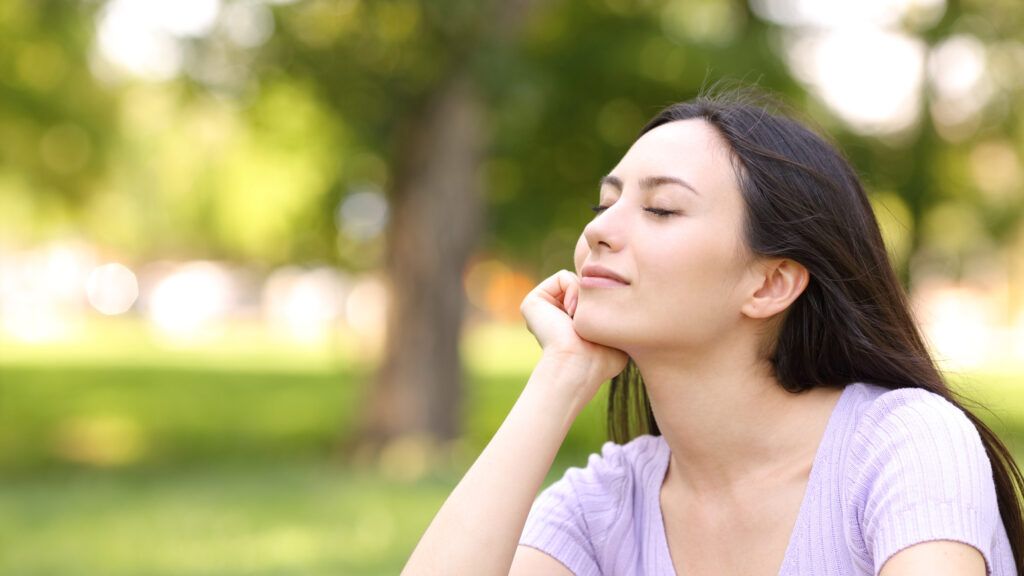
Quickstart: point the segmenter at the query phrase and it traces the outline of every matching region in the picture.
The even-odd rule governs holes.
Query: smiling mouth
[[[620,287],[629,286],[626,283],[610,278],[598,276],[586,276],[580,279],[580,283],[581,287],[595,288],[602,287]]]

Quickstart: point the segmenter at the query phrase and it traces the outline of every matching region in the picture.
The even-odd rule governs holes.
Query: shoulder
[[[874,386],[862,384],[850,448],[851,464],[856,468],[860,465],[876,469],[884,463],[892,465],[909,464],[909,460],[916,461],[918,465],[932,467],[937,472],[944,470],[961,470],[964,466],[985,468],[977,471],[990,474],[988,459],[978,430],[962,409],[938,394],[919,388],[884,389]]]
[[[860,488],[898,488],[896,484],[878,486],[879,482],[890,477],[904,481],[955,482],[957,486],[966,481],[981,483],[991,479],[991,466],[978,430],[963,410],[942,396],[924,389],[908,388],[889,390],[872,385],[856,384],[852,433],[849,444],[847,470],[855,476]],[[962,491],[951,491],[948,496],[953,499]]]
[[[885,560],[904,548],[923,541],[944,539],[973,544],[991,561],[992,545],[1001,528],[991,465],[978,430],[962,409],[938,394],[917,387],[890,390],[867,384],[856,384],[852,431],[846,456],[847,526],[853,548],[877,571]]]
[[[858,440],[871,441],[894,435],[933,432],[942,430],[980,439],[976,429],[962,409],[939,394],[920,388],[901,388],[892,390],[869,384],[859,383],[852,385],[858,387],[856,414],[856,433]]]

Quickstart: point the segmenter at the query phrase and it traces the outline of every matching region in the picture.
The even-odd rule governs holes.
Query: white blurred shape
[[[961,97],[973,89],[983,77],[985,68],[985,47],[976,37],[965,35],[957,35],[947,39],[933,49],[929,57],[929,76],[939,96],[949,98]]]
[[[932,50],[928,58],[928,71],[930,83],[935,93],[932,113],[940,127],[960,124],[969,121],[986,105],[994,90],[992,83],[986,74],[987,60],[985,47],[979,39],[969,35],[956,35],[945,40]]]
[[[363,189],[347,195],[338,208],[336,223],[340,231],[355,239],[366,240],[378,236],[384,229],[387,223],[389,210],[386,198],[381,192],[370,189]]]
[[[114,0],[118,1],[132,1],[145,7],[151,16],[149,20],[176,36],[189,36],[196,37],[205,35],[213,28],[220,10],[220,0]]]
[[[371,356],[380,352],[383,345],[387,321],[387,314],[389,303],[389,292],[386,282],[381,278],[373,276],[367,276],[356,281],[351,289],[345,302],[345,314],[348,324],[359,337],[358,342],[364,346],[364,351]]]
[[[76,329],[83,297],[82,289],[88,272],[93,266],[94,255],[86,245],[72,241],[62,241],[34,250],[3,257],[0,261],[0,326],[16,339],[34,343],[58,340],[73,336]]]
[[[945,12],[946,5],[945,0],[862,0],[854,2],[847,0],[752,0],[751,7],[761,17],[785,26],[798,27],[837,28],[853,25],[896,26],[903,20],[909,20],[918,25],[927,26],[938,21]]]
[[[118,263],[109,263],[93,269],[86,284],[86,291],[89,302],[96,310],[106,315],[117,315],[128,311],[135,302],[138,296],[138,283],[135,274],[127,267]]]
[[[221,319],[229,309],[232,289],[229,275],[219,266],[210,262],[192,262],[179,267],[159,281],[149,297],[147,306],[150,318],[161,332],[172,337],[186,339],[198,338],[216,321]]]
[[[925,45],[911,31],[931,28],[946,11],[946,0],[868,0],[853,2],[845,0],[752,0],[751,7],[760,16],[786,27],[782,35],[784,56],[792,71],[853,129],[864,134],[898,134],[912,127],[918,119],[922,102],[921,94],[924,78]]]
[[[72,242],[53,244],[40,254],[43,258],[45,263],[41,279],[46,285],[41,289],[46,292],[53,298],[60,301],[73,304],[81,301],[81,288],[89,272],[94,265],[94,256],[91,250],[84,245]]]
[[[344,283],[339,273],[329,268],[320,268],[308,271],[290,267],[277,270],[268,279],[264,289],[264,310],[273,328],[284,331],[294,340],[305,343],[322,342],[330,336],[342,309],[342,294]]]
[[[103,58],[125,72],[145,79],[158,81],[171,79],[181,71],[184,57],[178,38],[201,36],[209,32],[216,21],[220,8],[220,0],[110,0],[99,15],[97,30],[98,48]]]
[[[787,47],[787,55],[794,72],[805,82],[842,118],[854,128],[865,133],[893,133],[907,128],[915,122],[920,105],[920,95],[923,77],[925,47],[922,42],[905,34],[871,27],[850,27],[823,34],[809,35],[795,39]]]
[[[3,311],[2,324],[5,331],[18,340],[29,343],[39,343],[60,340],[68,336],[70,331],[66,319],[59,309],[45,302],[30,298],[16,296],[8,301]]]
[[[922,328],[931,344],[937,360],[944,368],[959,369],[976,367],[991,359],[992,347],[993,324],[990,317],[990,303],[976,290],[966,287],[949,284],[940,284],[921,288],[915,296],[915,312],[921,319]]]
[[[265,43],[274,32],[274,19],[270,10],[265,4],[252,1],[230,3],[224,8],[220,20],[229,39],[238,46],[245,48],[251,48],[259,46]]]
[[[170,34],[153,26],[145,7],[136,2],[124,0],[112,0],[100,15],[97,34],[99,50],[104,58],[122,71],[145,79],[157,81],[173,78],[181,69],[183,57],[181,48]]]

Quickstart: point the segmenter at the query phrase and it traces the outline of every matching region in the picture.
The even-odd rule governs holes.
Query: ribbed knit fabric
[[[991,467],[978,433],[962,411],[939,396],[921,389],[890,390],[867,383],[847,385],[833,410],[815,456],[807,487],[779,574],[784,575],[873,575],[895,553],[916,543],[933,540],[954,540],[971,545],[983,553],[990,575],[1016,576],[1009,540],[999,515]],[[622,446],[606,441],[600,453],[591,455],[585,468],[573,467],[538,495],[529,515],[519,543],[547,552],[578,576],[675,575],[664,528],[659,499],[670,456],[669,447],[661,436],[644,435]]]

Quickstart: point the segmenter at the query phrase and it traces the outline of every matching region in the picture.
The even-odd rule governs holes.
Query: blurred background
[[[6,0],[0,4],[0,546],[0,574],[63,574],[396,574],[444,499],[512,407],[540,352],[517,311],[520,301],[537,282],[561,268],[573,269],[572,249],[597,200],[597,181],[619,161],[648,117],[723,77],[773,90],[841,145],[864,179],[893,259],[934,352],[957,388],[990,407],[979,413],[1024,455],[1024,12],[1016,0],[315,0]],[[547,481],[601,448],[605,400],[601,393],[574,426]]]

